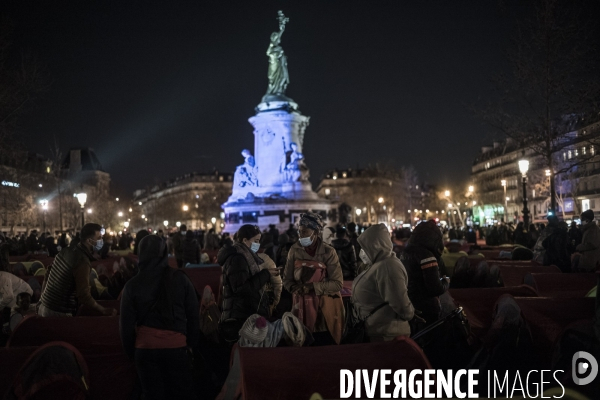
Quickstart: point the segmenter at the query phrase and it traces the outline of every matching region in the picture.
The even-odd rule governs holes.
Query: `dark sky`
[[[508,42],[510,20],[500,12],[495,1],[468,0],[456,1],[249,1],[9,1],[0,6],[16,24],[15,43],[36,55],[45,66],[53,84],[21,121],[23,136],[29,149],[47,155],[54,135],[64,149],[81,146],[92,147],[115,183],[128,192],[184,173],[213,170],[231,171],[243,161],[239,151],[253,146],[252,126],[247,121],[267,89],[267,50],[270,33],[277,29],[276,13],[280,8],[291,19],[281,42],[288,58],[290,82],[287,93],[312,120],[306,132],[304,151],[315,184],[326,169],[390,162],[397,166],[413,164],[423,179],[440,184],[466,182],[479,147],[491,139],[486,126],[466,108],[491,95],[490,80],[503,63],[502,51]]]

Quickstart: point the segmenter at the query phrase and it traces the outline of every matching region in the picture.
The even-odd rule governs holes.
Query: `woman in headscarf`
[[[247,224],[242,226],[235,235],[235,243],[231,246],[222,248],[218,255],[218,263],[223,266],[223,309],[219,327],[221,334],[226,341],[233,343],[239,339],[239,331],[247,318],[254,314],[258,314],[265,317],[269,317],[269,297],[265,292],[265,284],[270,282],[271,276],[278,276],[280,269],[260,269],[263,260],[256,253],[260,247],[261,232],[257,226]]]
[[[199,308],[196,291],[186,274],[169,267],[167,246],[161,238],[155,235],[148,235],[139,242],[139,273],[125,285],[121,301],[120,332],[121,339],[125,352],[135,360],[142,388],[144,399],[163,399],[167,398],[188,399],[195,399],[189,353],[190,349],[195,349],[199,336]]]
[[[323,221],[319,214],[309,212],[302,214],[299,224],[299,241],[290,248],[284,274],[283,282],[286,289],[293,294],[293,312],[308,329],[313,333],[315,340],[315,345],[339,344],[341,339],[344,317],[340,291],[343,285],[343,273],[335,249],[324,243],[320,235],[323,229]]]

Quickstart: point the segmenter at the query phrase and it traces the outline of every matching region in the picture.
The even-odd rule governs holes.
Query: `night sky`
[[[312,118],[306,133],[304,150],[314,185],[326,170],[390,162],[397,166],[413,164],[422,178],[436,184],[465,183],[480,146],[492,140],[490,130],[467,108],[493,96],[491,78],[504,66],[503,51],[508,44],[512,21],[493,1],[265,1],[17,1],[1,2],[0,9],[16,23],[15,44],[33,53],[46,68],[52,85],[20,121],[25,143],[30,150],[47,155],[55,135],[64,151],[79,146],[93,148],[116,185],[127,192],[189,172],[217,170],[232,172],[242,161],[240,150],[253,147],[252,127],[247,121],[267,89],[267,50],[270,33],[278,29],[276,14],[280,8],[290,20],[281,43],[288,58],[290,81],[286,94],[298,103],[302,113]]]

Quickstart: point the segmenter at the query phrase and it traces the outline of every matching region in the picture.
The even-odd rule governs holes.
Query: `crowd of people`
[[[408,336],[438,321],[443,315],[444,306],[440,298],[451,287],[444,262],[445,242],[476,241],[478,235],[491,243],[513,243],[518,247],[509,254],[511,258],[540,260],[544,265],[556,265],[564,271],[595,271],[600,259],[600,232],[592,211],[581,214],[582,227],[573,224],[570,230],[554,216],[549,216],[547,226],[532,226],[527,230],[519,223],[515,229],[505,223],[477,233],[472,229],[442,229],[433,221],[423,221],[412,229],[400,229],[391,233],[383,223],[362,230],[353,223],[327,227],[320,214],[308,212],[301,215],[298,224],[281,233],[274,225],[262,231],[255,225],[243,225],[233,236],[219,235],[212,229],[205,234],[188,230],[185,225],[170,233],[141,231],[134,235],[108,236],[99,224],[87,224],[77,234],[56,238],[46,233],[39,238],[34,230],[28,237],[1,238],[0,257],[0,303],[10,331],[27,315],[36,314],[42,317],[72,317],[82,305],[104,316],[117,316],[117,309],[101,307],[95,286],[98,275],[90,263],[108,255],[113,249],[131,249],[138,262],[120,288],[120,334],[125,352],[136,362],[142,390],[147,398],[164,398],[169,391],[178,398],[194,398],[190,363],[200,343],[207,342],[200,327],[199,296],[182,268],[191,265],[216,262],[223,270],[217,326],[219,340],[227,350],[233,343],[253,347],[337,345],[345,343],[349,320],[363,321],[367,341],[388,341],[400,336]],[[57,251],[51,266],[46,271],[39,299],[33,299],[33,291],[27,282],[13,274],[9,255],[44,251],[53,256],[54,245]],[[343,294],[351,290],[350,307],[344,304]],[[177,269],[169,265],[169,257],[175,258]],[[217,254],[213,260],[207,259],[209,251]]]

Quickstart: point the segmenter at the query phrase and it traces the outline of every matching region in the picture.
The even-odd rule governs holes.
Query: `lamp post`
[[[522,175],[523,197],[523,222],[527,231],[529,226],[529,211],[527,205],[527,174],[529,167],[529,161],[525,159],[521,159],[518,163],[520,171]]]
[[[79,193],[77,194],[76,195],[77,199],[81,207],[81,213],[82,227],[83,229],[85,219],[84,218],[84,208],[87,198],[87,194],[85,193]]]
[[[46,230],[46,214],[48,207],[48,200],[44,199],[40,200],[40,202],[43,212],[43,231],[45,234]]]
[[[167,229],[169,222],[170,221],[167,220],[163,221],[163,225],[165,226],[165,229]]]

